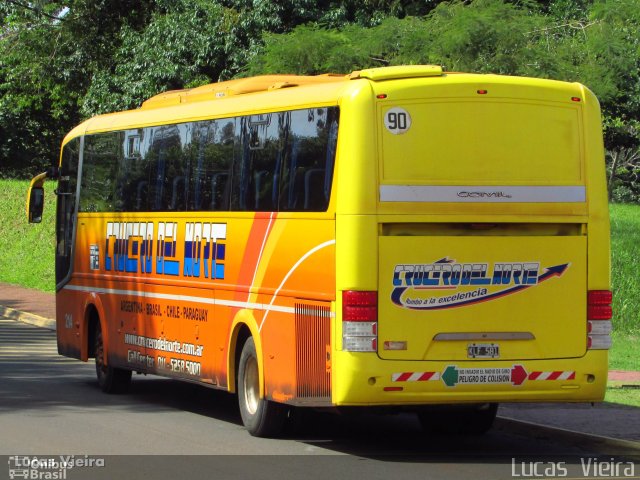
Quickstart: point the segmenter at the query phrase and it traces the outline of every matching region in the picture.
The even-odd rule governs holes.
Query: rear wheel
[[[476,405],[443,407],[429,408],[418,412],[418,417],[423,428],[426,432],[442,434],[473,434],[478,435],[486,433],[493,425],[497,413],[498,403]]]
[[[104,357],[104,345],[102,332],[99,322],[96,327],[95,340],[95,364],[98,383],[103,392],[108,393],[123,393],[127,391],[130,385],[132,373],[130,370],[116,368],[105,364]]]
[[[243,423],[251,435],[259,437],[267,437],[276,436],[282,432],[286,416],[286,408],[281,404],[275,403],[260,397],[260,370],[253,338],[249,337],[243,346],[238,369],[238,398],[240,411]]]

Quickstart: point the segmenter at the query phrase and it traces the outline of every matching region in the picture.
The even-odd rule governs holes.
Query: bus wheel
[[[123,393],[127,391],[130,385],[132,373],[131,371],[117,368],[105,365],[104,360],[104,343],[100,325],[98,322],[95,335],[95,361],[98,383],[103,392],[108,393]]]
[[[239,408],[244,426],[252,436],[261,437],[277,436],[282,432],[286,416],[286,410],[284,406],[260,397],[259,366],[253,337],[249,337],[243,346],[238,369],[238,394]]]
[[[446,434],[465,434],[480,435],[485,433],[492,427],[497,413],[498,403],[491,403],[468,406],[458,406],[445,409],[436,408],[432,409],[427,408],[418,412],[418,416],[423,430],[429,433]]]

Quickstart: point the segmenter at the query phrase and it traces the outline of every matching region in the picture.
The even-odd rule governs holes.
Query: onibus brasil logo
[[[399,264],[394,267],[392,298],[393,303],[401,307],[418,310],[434,310],[467,306],[500,298],[536,286],[549,279],[562,276],[569,267],[569,263],[540,268],[540,262],[480,263],[459,263],[446,257],[429,264]]]

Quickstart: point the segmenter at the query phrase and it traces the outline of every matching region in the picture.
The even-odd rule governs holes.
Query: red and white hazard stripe
[[[392,382],[408,382],[425,381],[440,380],[440,372],[404,372],[402,373],[396,373],[392,374]]]
[[[552,371],[546,372],[538,371],[534,371],[529,374],[528,379],[531,380],[575,380],[575,371]]]

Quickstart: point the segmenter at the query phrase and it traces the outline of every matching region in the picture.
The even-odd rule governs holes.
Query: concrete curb
[[[30,313],[24,312],[8,307],[0,305],[0,315],[10,319],[54,331],[56,330],[56,324],[55,320],[43,317]]]
[[[560,439],[578,444],[585,447],[600,450],[607,447],[616,450],[607,453],[622,455],[640,455],[640,442],[620,439],[580,432],[559,427],[553,427],[508,417],[502,417],[498,416],[496,419],[495,427],[502,428],[518,434],[530,437],[532,436],[547,437],[551,440],[555,440]]]

